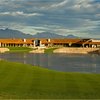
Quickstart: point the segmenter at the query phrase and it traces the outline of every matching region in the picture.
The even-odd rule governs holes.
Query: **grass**
[[[47,53],[53,53],[54,50],[58,48],[47,48],[47,50],[46,48],[44,52]]]
[[[6,51],[8,52],[12,52],[10,53],[15,52],[30,52],[28,51],[37,50],[32,48],[26,47],[6,47],[11,51]],[[52,48],[48,48],[44,50],[44,53],[53,53],[54,50],[58,48],[54,47]]]
[[[34,49],[26,47],[6,47],[10,49],[9,53],[10,52],[28,52]]]
[[[91,74],[73,73],[68,73],[52,71],[47,69],[44,69],[39,67],[35,67],[30,65],[26,65],[18,63],[4,61],[0,61],[0,98],[5,99],[100,99],[100,74]]]

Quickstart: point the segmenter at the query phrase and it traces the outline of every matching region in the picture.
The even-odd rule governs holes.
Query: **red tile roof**
[[[84,44],[96,44],[100,45],[100,42],[93,42],[86,40],[88,41],[82,41],[85,39],[81,40],[83,39],[50,39],[50,41],[47,40],[49,39],[33,39],[35,38],[30,39],[26,39],[25,43],[24,40],[25,39],[18,39],[12,38],[14,39],[0,39],[1,44],[2,43],[9,44],[9,43],[12,44],[34,44],[34,40],[41,40],[42,45],[43,44],[48,44],[53,43],[57,44],[55,43],[62,44],[67,43],[71,43]]]
[[[48,39],[42,39],[42,43],[76,43],[80,41],[80,39],[50,39],[50,42],[48,42]]]
[[[26,41],[25,43],[23,39],[0,39],[0,42],[3,43],[8,43],[21,44],[32,44],[33,43],[32,39],[26,39]]]

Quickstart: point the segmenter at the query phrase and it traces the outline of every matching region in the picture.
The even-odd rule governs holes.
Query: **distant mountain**
[[[53,33],[47,32],[41,32],[43,33],[38,33],[32,36],[35,38],[67,38],[64,36]]]
[[[67,36],[59,35],[54,33],[46,32],[38,33],[34,35],[26,34],[17,30],[14,30],[6,28],[7,29],[0,29],[0,38],[79,38],[73,35],[69,35]]]
[[[32,36],[35,38],[79,38],[77,36],[71,35],[66,36],[60,35],[54,33],[46,32],[41,32],[43,33],[38,33]]]
[[[28,34],[25,34],[17,30],[14,30],[6,28],[7,29],[0,29],[0,38],[31,38],[32,36]]]
[[[79,38],[79,37],[72,35],[67,35],[66,38]]]

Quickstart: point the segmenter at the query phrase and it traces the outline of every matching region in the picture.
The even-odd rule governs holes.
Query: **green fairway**
[[[91,74],[73,73],[68,73],[52,71],[47,69],[45,69],[38,67],[34,67],[30,65],[28,65],[17,63],[10,62],[4,61],[0,61],[0,98],[5,99],[53,99],[65,99],[63,98],[72,99],[100,99],[100,74]]]
[[[6,47],[10,49],[9,53],[10,52],[28,52],[34,49],[26,47]]]
[[[54,50],[58,48],[48,48],[46,49],[45,49],[44,53],[53,53]]]

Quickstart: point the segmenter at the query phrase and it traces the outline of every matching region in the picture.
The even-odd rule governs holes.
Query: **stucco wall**
[[[9,49],[7,48],[0,48],[0,53],[3,53],[9,51]]]
[[[4,53],[5,52],[10,50],[7,48],[0,48],[0,53]]]
[[[55,50],[52,52],[57,53],[79,53],[86,54],[91,52],[95,52],[99,50],[99,48],[60,48]]]

